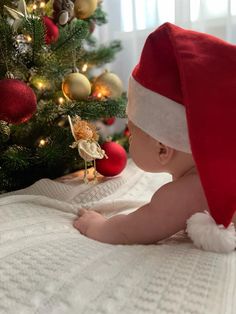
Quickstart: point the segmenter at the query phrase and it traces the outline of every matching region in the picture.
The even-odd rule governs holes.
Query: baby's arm
[[[153,196],[150,202],[131,213],[127,215],[117,215],[107,219],[95,212],[85,212],[80,218],[75,221],[74,226],[83,234],[93,239],[103,242],[115,244],[132,244],[136,243],[143,244],[147,244],[154,243],[160,240],[168,237],[185,228],[187,219],[194,213],[198,211],[204,210],[204,208],[199,208],[200,205],[197,185],[191,176],[167,184],[161,187]]]

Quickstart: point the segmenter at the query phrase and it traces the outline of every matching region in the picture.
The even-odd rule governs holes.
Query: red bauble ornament
[[[103,123],[106,125],[110,125],[114,124],[115,120],[116,120],[115,117],[110,117],[112,118],[105,118],[103,119]]]
[[[98,172],[104,176],[105,176],[109,177],[118,175],[125,168],[127,161],[127,155],[125,150],[122,146],[115,142],[106,142],[100,146],[104,150],[105,150],[106,154],[108,157],[108,159],[105,158],[96,160],[96,167]]]
[[[3,120],[9,123],[16,124],[22,123],[27,121],[32,116],[36,109],[37,100],[35,95],[32,89],[22,81],[14,79],[4,79],[0,81],[1,100],[0,103],[0,120]]]
[[[124,131],[124,136],[129,137],[131,134],[129,129],[127,125]]]
[[[43,19],[44,24],[46,29],[46,33],[45,40],[46,44],[50,44],[57,41],[59,37],[59,31],[58,27],[53,21],[53,20],[46,16],[44,16]]]

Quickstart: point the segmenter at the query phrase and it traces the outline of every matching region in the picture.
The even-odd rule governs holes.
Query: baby
[[[185,228],[187,219],[196,212],[208,209],[207,203],[205,198],[193,159],[191,154],[184,153],[173,149],[159,142],[153,138],[129,121],[128,125],[131,133],[130,142],[130,154],[135,163],[142,169],[149,172],[169,172],[173,177],[173,181],[164,185],[158,190],[154,194],[150,202],[138,209],[134,212],[127,215],[118,215],[107,219],[97,212],[83,210],[80,217],[74,221],[74,225],[81,233],[93,239],[104,242],[114,244],[132,244],[136,243],[145,244],[154,243],[168,237]]]
[[[130,154],[137,166],[148,172],[167,172],[172,175],[173,181],[164,185],[154,193],[150,202],[128,215],[120,214],[108,219],[96,212],[92,211],[81,210],[79,216],[74,222],[74,227],[88,237],[103,242],[113,244],[148,244],[155,243],[170,236],[187,227],[188,234],[199,248],[217,252],[232,252],[236,246],[235,230],[232,221],[236,209],[236,197],[232,198],[235,184],[236,166],[235,167],[236,154],[235,149],[230,152],[228,137],[232,130],[228,125],[233,122],[232,113],[225,114],[225,108],[222,104],[221,94],[216,88],[222,85],[216,70],[215,63],[219,68],[219,72],[229,70],[231,65],[224,61],[231,45],[212,36],[205,34],[183,29],[166,22],[148,37],[144,47],[139,64],[135,68],[130,79],[127,110],[128,118],[128,126],[131,134],[130,139]],[[230,111],[231,99],[227,99],[227,103]],[[217,108],[213,115],[212,107]],[[220,146],[228,144],[224,149]],[[232,75],[227,79],[232,80]],[[212,53],[214,48],[214,58]]]

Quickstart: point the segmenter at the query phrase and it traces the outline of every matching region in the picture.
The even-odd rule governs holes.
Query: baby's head
[[[137,126],[130,120],[128,120],[128,126],[131,134],[130,139],[130,147],[129,149],[131,157],[138,167],[145,171],[150,172],[167,172],[173,175],[173,179],[177,178],[183,175],[187,171],[191,168],[195,166],[192,154],[183,152],[175,149],[166,145],[162,143],[158,140],[154,138]]]
[[[162,26],[150,35],[147,39],[139,62],[133,71],[129,81],[127,114],[129,121],[129,125],[132,136],[130,151],[132,158],[139,167],[148,172],[168,172],[177,177],[186,172],[189,168],[195,166],[191,152],[183,95],[181,87],[179,73],[175,57],[173,53],[173,48],[166,34],[169,24],[167,23]]]
[[[167,172],[173,175],[173,179],[180,176],[194,166],[194,161],[191,152],[186,116],[186,111],[183,102],[183,97],[180,85],[178,71],[176,61],[173,54],[172,48],[164,36],[163,32],[166,33],[166,27],[160,27],[157,31],[151,34],[148,38],[143,49],[139,64],[135,67],[129,81],[127,114],[129,121],[129,126],[131,134],[130,149],[130,153],[135,163],[142,169],[149,172]]]

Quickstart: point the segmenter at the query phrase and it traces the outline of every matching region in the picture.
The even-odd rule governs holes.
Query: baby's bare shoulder
[[[150,230],[154,230],[153,232],[155,236],[154,238],[158,240],[163,239],[177,232],[186,228],[186,222],[194,213],[203,211],[208,209],[204,194],[197,174],[192,174],[187,176],[166,184],[156,191],[152,198],[150,203],[144,208],[143,212],[147,213],[149,218],[148,222]],[[142,221],[146,221],[145,220],[142,216]]]
[[[152,198],[151,203],[152,204],[156,205],[157,203],[164,206],[166,210],[170,209],[171,211],[175,210],[179,210],[182,212],[191,213],[193,212],[207,210],[208,208],[207,202],[202,187],[199,176],[196,174],[192,174],[187,176],[171,182],[166,184],[156,191]]]

